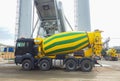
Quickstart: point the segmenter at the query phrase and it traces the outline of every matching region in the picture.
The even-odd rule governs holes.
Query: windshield
[[[18,42],[16,46],[17,47],[25,47],[25,42]]]

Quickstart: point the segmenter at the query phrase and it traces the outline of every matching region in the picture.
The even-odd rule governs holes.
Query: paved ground
[[[120,81],[120,61],[100,61],[100,62],[103,66],[101,67],[97,66],[91,71],[93,72],[85,72],[77,71],[71,72],[67,72],[63,69],[56,69],[48,71],[32,70],[34,71],[23,71],[20,67],[15,65],[16,64],[10,64],[0,63],[0,81]]]

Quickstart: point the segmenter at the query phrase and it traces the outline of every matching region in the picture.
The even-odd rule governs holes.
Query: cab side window
[[[17,47],[25,47],[25,42],[18,42],[17,45]]]

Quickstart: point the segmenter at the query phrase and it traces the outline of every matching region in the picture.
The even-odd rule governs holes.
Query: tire
[[[91,71],[93,67],[93,63],[89,60],[83,60],[81,63],[81,70],[84,72],[90,72]]]
[[[71,59],[70,59],[66,61],[65,66],[66,70],[69,71],[75,71],[77,66],[77,64],[75,60]]]
[[[23,70],[24,70],[28,71],[32,69],[32,64],[31,60],[25,60],[22,62],[22,66]]]
[[[50,68],[50,62],[48,60],[44,59],[40,61],[38,65],[40,70],[44,71],[48,71]]]

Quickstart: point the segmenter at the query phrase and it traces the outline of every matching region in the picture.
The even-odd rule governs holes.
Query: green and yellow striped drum
[[[44,39],[42,43],[42,48],[45,54],[48,55],[62,54],[66,54],[71,53],[86,47],[89,45],[89,41],[88,34],[85,32],[64,32],[62,33],[56,34]]]

